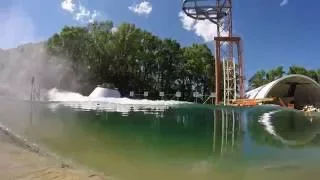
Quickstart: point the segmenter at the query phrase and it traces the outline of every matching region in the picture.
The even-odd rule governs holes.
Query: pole
[[[233,81],[234,85],[234,98],[232,99],[236,100],[237,98],[237,83],[236,79],[237,81],[236,72],[236,68],[235,61],[233,58],[233,70],[234,70],[233,74],[234,78],[234,83]]]
[[[216,98],[216,104],[219,104],[220,100],[220,41],[216,41],[216,49],[215,66],[215,82]]]
[[[225,66],[226,63],[224,59],[223,60],[223,78],[224,92],[224,105],[226,105],[226,82],[225,84],[226,78],[226,73],[225,68],[226,64]]]

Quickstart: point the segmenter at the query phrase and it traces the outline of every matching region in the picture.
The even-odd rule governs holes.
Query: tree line
[[[260,70],[255,73],[249,80],[249,89],[253,89],[261,86],[268,83],[273,81],[286,75],[295,74],[299,74],[307,76],[311,78],[317,82],[320,83],[320,69],[315,70],[313,69],[309,70],[303,67],[295,65],[289,67],[287,72],[285,71],[283,66],[279,66],[269,70],[268,71],[264,70]]]
[[[90,23],[84,26],[66,26],[59,32],[50,37],[46,43],[49,55],[66,58],[71,66],[72,73],[80,76],[79,82],[81,85],[79,91],[84,94],[88,94],[98,85],[106,83],[118,88],[122,96],[129,96],[130,91],[137,93],[141,93],[145,91],[149,91],[149,98],[154,99],[159,98],[159,92],[163,92],[166,94],[174,94],[180,90],[183,100],[193,100],[193,92],[198,92],[202,94],[209,94],[214,91],[214,57],[209,47],[205,44],[193,44],[190,46],[183,47],[175,40],[168,38],[163,39],[149,32],[135,26],[134,24],[124,23],[115,28],[112,21],[103,21]],[[268,71],[262,70],[257,71],[249,80],[249,88],[253,89],[288,74],[301,74],[309,76],[318,82],[320,81],[320,70],[308,70],[302,67],[297,66],[293,66],[289,68],[288,72],[284,72],[284,67],[280,66]]]
[[[210,94],[212,90],[214,69],[213,63],[214,61],[212,53],[206,44],[194,44],[183,48],[177,41],[168,38],[162,39],[155,35],[139,28],[132,24],[124,23],[115,28],[111,21],[89,23],[87,26],[66,26],[58,33],[49,38],[47,42],[47,49],[50,55],[59,56],[68,59],[72,67],[72,71],[77,74],[86,74],[81,78],[82,87],[81,92],[86,93],[91,92],[96,85],[107,83],[111,84],[119,89],[120,93],[124,96],[128,96],[130,91],[138,92],[149,91],[149,98],[158,97],[160,91],[170,94],[174,94],[180,90],[184,100],[191,99],[194,91],[206,94]]]

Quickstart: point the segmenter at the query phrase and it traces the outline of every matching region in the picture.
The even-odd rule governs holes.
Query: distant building
[[[112,98],[119,98],[121,97],[120,93],[117,89],[105,88],[105,86],[99,86],[95,88],[93,92],[89,95],[89,98],[109,98],[107,97]]]
[[[278,79],[274,81],[255,89],[249,91],[245,93],[246,98],[251,99],[260,99],[272,97],[280,98],[286,103],[294,104],[296,109],[301,109],[307,105],[312,105],[320,108],[320,86],[317,82],[307,76],[295,74],[293,75],[289,75]]]

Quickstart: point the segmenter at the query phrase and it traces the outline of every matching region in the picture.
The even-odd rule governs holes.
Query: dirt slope
[[[4,133],[5,132],[0,131],[0,174],[1,180],[102,180],[111,179],[101,175],[97,174],[84,169],[71,168],[71,167],[60,162],[54,158],[49,156],[43,155],[34,151],[33,151],[25,146],[15,142],[16,141]]]

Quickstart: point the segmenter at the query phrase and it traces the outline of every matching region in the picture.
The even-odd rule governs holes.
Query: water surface
[[[319,176],[320,150],[320,120],[316,117],[311,118],[295,111],[281,110],[274,107],[262,107],[245,109],[221,108],[205,105],[171,105],[156,110],[147,106],[136,108],[132,105],[109,104],[110,108],[97,108],[103,105],[96,102],[96,110],[84,108],[84,102],[76,102],[66,105],[56,103],[44,102],[31,104],[27,101],[17,101],[1,99],[0,121],[17,133],[65,158],[71,159],[75,162],[106,173],[118,179],[131,180],[168,179],[172,180],[205,179],[266,179],[277,178],[293,180]]]

